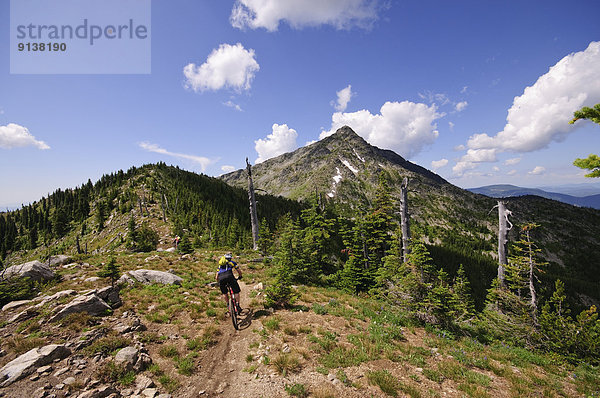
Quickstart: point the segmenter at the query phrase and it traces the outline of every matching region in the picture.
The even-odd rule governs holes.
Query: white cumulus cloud
[[[206,62],[199,66],[193,63],[186,65],[183,70],[185,78],[185,86],[195,91],[217,90],[225,88],[229,88],[238,91],[249,90],[253,79],[260,67],[255,58],[255,53],[253,49],[246,50],[240,43],[234,45],[226,44],[221,44],[218,49],[214,49],[207,58]]]
[[[503,151],[529,152],[545,148],[552,142],[561,142],[568,135],[574,131],[575,127],[567,123],[572,119],[573,112],[584,106],[600,102],[600,81],[597,77],[597,70],[600,63],[600,42],[592,42],[585,51],[569,54],[552,67],[531,86],[526,88],[521,96],[515,97],[513,104],[508,111],[507,122],[503,130],[494,136],[483,134],[473,135],[468,142],[469,148],[478,149],[484,148],[488,149],[493,148]]]
[[[341,111],[342,112],[346,110],[347,106],[351,99],[355,94],[351,89],[351,85],[348,86],[341,90],[336,92],[337,96],[337,101],[331,103],[337,111]]]
[[[515,165],[519,163],[520,163],[521,159],[520,157],[516,158],[512,158],[508,159],[504,162],[504,165]]]
[[[210,159],[205,157],[186,154],[181,153],[171,152],[163,148],[158,145],[147,142],[138,143],[139,147],[147,151],[161,154],[174,157],[191,161],[199,165],[202,172],[207,168],[206,167],[215,162],[218,159]]]
[[[437,161],[433,161],[431,162],[431,166],[433,170],[436,170],[445,166],[448,164],[449,160],[444,158]]]
[[[528,172],[528,174],[533,175],[539,175],[544,173],[546,169],[544,167],[540,166],[536,166],[532,171]]]
[[[468,102],[467,101],[464,101],[457,103],[455,106],[456,111],[460,112],[464,110],[468,106]]]
[[[386,102],[380,109],[380,114],[372,114],[367,109],[349,113],[337,112],[332,115],[332,124],[330,130],[321,132],[320,139],[333,134],[339,128],[345,125],[349,126],[358,134],[371,144],[383,148],[392,150],[409,159],[420,152],[425,146],[433,143],[439,135],[435,121],[445,115],[437,112],[436,104],[429,106],[424,103],[402,102]]]
[[[27,128],[10,122],[7,126],[0,126],[0,148],[9,149],[19,147],[33,146],[42,150],[51,149],[45,142],[38,140],[31,134]]]
[[[230,18],[231,25],[239,29],[249,28],[253,29],[262,28],[272,32],[278,29],[280,22],[284,21],[293,28],[298,29],[308,26],[330,25],[338,29],[349,29],[355,27],[369,29],[377,18],[377,14],[379,7],[377,0],[251,0],[236,0]]]
[[[293,151],[297,147],[296,140],[298,135],[296,130],[289,128],[286,123],[281,125],[277,124],[273,124],[272,129],[272,133],[268,135],[265,139],[259,139],[255,141],[255,149],[258,154],[258,158],[256,159],[256,163],[260,163],[270,158],[275,157],[287,152]]]
[[[479,163],[486,162],[493,162],[497,161],[497,151],[494,149],[468,149],[466,154],[463,156],[461,158],[453,168],[453,172],[457,175],[462,175],[465,171],[474,169]]]
[[[476,167],[476,162],[468,160],[481,150],[488,154],[493,153],[489,161],[496,161],[496,154],[503,152],[527,153],[545,148],[552,142],[561,142],[577,128],[568,124],[574,112],[584,106],[600,102],[600,81],[597,77],[597,68],[600,63],[600,42],[591,42],[585,50],[567,55],[552,67],[531,86],[525,88],[522,95],[514,98],[512,106],[508,111],[507,122],[502,131],[493,136],[483,133],[472,135],[467,142],[467,148],[474,153],[464,155],[453,169],[455,173],[460,175],[465,171]],[[508,161],[517,162],[516,158]]]
[[[237,169],[233,166],[229,165],[223,165],[222,167],[221,165],[221,169],[224,173],[228,173],[236,170]]]
[[[230,107],[238,111],[242,112],[243,110],[239,105],[230,100],[227,101],[222,104],[228,107]]]

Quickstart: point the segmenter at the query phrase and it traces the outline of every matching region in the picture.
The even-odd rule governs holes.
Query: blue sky
[[[0,209],[31,202],[56,189],[73,187],[111,172],[158,161],[214,176],[245,166],[244,157],[260,161],[320,139],[345,123],[374,145],[393,150],[412,161],[434,171],[462,188],[499,183],[534,186],[589,182],[571,161],[600,151],[600,127],[584,120],[568,126],[574,110],[600,102],[600,25],[597,20],[600,4],[597,0],[553,1],[467,1],[287,0],[247,0],[229,1],[155,0],[151,2],[151,72],[147,74],[10,74],[10,0],[0,0]],[[114,20],[130,17],[115,11]]]

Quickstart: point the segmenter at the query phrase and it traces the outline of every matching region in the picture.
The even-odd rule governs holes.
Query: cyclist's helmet
[[[224,256],[226,260],[231,260],[232,258],[232,254],[230,253],[226,253],[228,254],[224,254],[226,255]]]

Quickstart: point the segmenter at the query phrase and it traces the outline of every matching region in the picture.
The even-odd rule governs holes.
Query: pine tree
[[[115,282],[119,279],[120,275],[120,266],[116,264],[115,258],[111,256],[108,261],[104,266],[102,270],[98,272],[98,276],[103,277],[110,278],[111,284],[114,287]]]
[[[470,283],[464,270],[464,268],[461,263],[453,284],[452,307],[454,312],[455,322],[460,322],[472,318],[475,314],[475,308],[472,296],[472,292],[470,287]]]
[[[299,228],[296,222],[289,215],[282,218],[279,223],[283,229],[280,236],[278,244],[278,249],[275,255],[275,265],[271,282],[267,286],[265,290],[265,304],[269,307],[285,307],[293,304],[298,296],[291,287],[292,283],[297,277],[301,266],[298,259],[298,234]]]
[[[542,272],[541,268],[548,264],[537,259],[541,250],[536,245],[532,239],[531,232],[540,225],[534,223],[530,223],[521,227],[521,239],[515,243],[514,247],[515,255],[511,257],[506,272],[506,278],[510,289],[517,290],[518,297],[521,297],[521,289],[528,290],[530,310],[534,324],[537,323],[537,314],[538,310],[537,303],[537,292],[535,288],[535,282],[538,281],[537,274]]]
[[[192,244],[189,237],[189,234],[185,233],[182,237],[178,245],[178,251],[183,254],[188,254],[193,252],[193,249]]]
[[[331,257],[332,246],[333,220],[327,218],[315,198],[310,208],[303,210],[301,214],[302,220],[306,226],[301,233],[302,245],[301,256],[304,263],[306,272],[301,281],[304,283],[316,283],[324,273],[325,268],[327,267]]]
[[[259,234],[260,238],[258,244],[259,242],[259,249],[263,254],[267,254],[271,251],[273,243],[273,235],[270,229],[269,224],[266,218],[262,218],[259,228]]]
[[[155,250],[159,240],[157,232],[152,229],[145,223],[143,223],[137,232],[138,239],[137,244],[137,249],[142,252],[147,252]]]
[[[106,206],[104,200],[99,200],[96,205],[96,218],[95,218],[98,231],[102,231],[104,228],[104,223],[106,220]]]
[[[491,287],[488,291],[485,309],[479,314],[478,321],[480,329],[485,331],[490,339],[499,339],[508,341],[514,344],[521,345],[527,342],[531,342],[534,331],[534,326],[530,312],[530,308],[527,302],[518,296],[512,291],[500,285],[498,279],[494,279]]]
[[[127,242],[126,246],[131,249],[135,250],[137,246],[138,236],[135,220],[133,214],[131,214],[128,223],[128,227]]]

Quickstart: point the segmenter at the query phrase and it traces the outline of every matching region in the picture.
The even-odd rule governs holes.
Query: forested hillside
[[[213,247],[225,246],[243,248],[251,245],[250,225],[246,191],[242,189],[233,188],[214,178],[185,171],[178,168],[159,163],[105,175],[95,183],[89,181],[74,189],[58,190],[48,196],[17,210],[0,214],[0,259],[7,265],[15,258],[39,255],[60,254],[86,251],[102,251],[126,249],[127,224],[130,218],[134,219],[134,228],[146,224],[156,232],[160,231],[162,244],[170,244],[174,236],[179,235],[198,246]],[[281,215],[291,212],[295,214],[299,212],[300,206],[297,202],[265,195],[259,198],[258,214],[269,225],[274,226]]]
[[[396,153],[369,145],[350,128],[345,126],[332,135],[295,151],[268,160],[253,167],[254,185],[272,194],[305,200],[315,198],[333,213],[358,222],[368,219],[377,206],[377,188],[381,177],[385,180],[391,203],[389,214],[391,224],[389,233],[394,233],[400,220],[400,187],[404,179],[408,178],[408,204],[413,240],[424,242],[436,266],[441,267],[453,277],[462,264],[470,281],[477,307],[482,308],[489,285],[497,273],[498,212],[494,207],[498,202],[494,199],[458,188],[434,173],[404,159]],[[546,289],[542,294],[549,297],[554,282],[558,277],[567,282],[566,288],[572,304],[582,308],[592,303],[600,302],[600,222],[600,211],[586,208],[579,208],[551,200],[529,196],[508,199],[508,207],[512,212],[511,221],[515,226],[509,233],[509,240],[514,243],[519,240],[519,227],[529,223],[540,224],[533,234],[542,256],[549,264],[540,276]],[[244,169],[220,177],[233,186],[243,187],[247,180]]]

